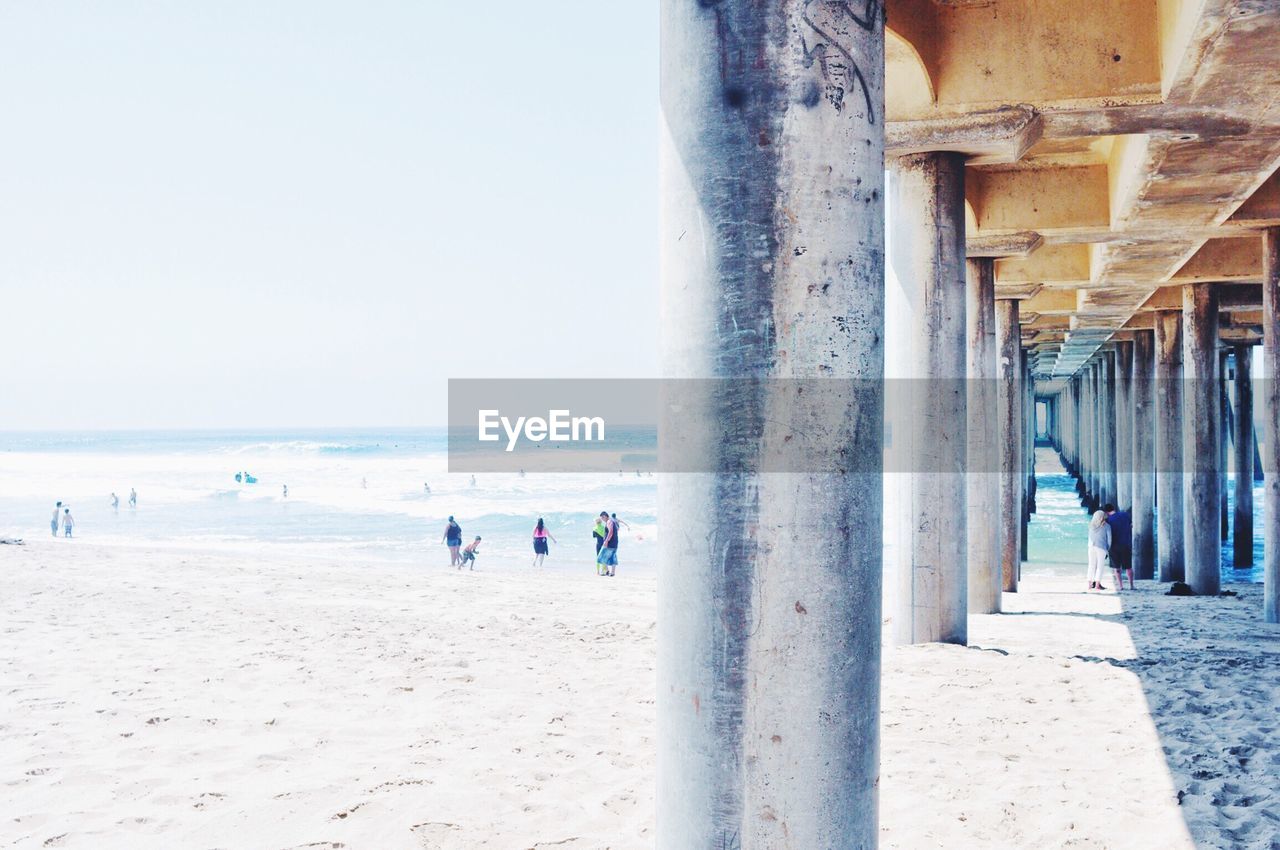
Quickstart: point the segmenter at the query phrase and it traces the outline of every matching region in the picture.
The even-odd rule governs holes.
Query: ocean
[[[1028,531],[1028,554],[1030,560],[1045,564],[1060,565],[1078,565],[1079,574],[1084,577],[1089,515],[1084,510],[1074,488],[1074,480],[1061,470],[1054,457],[1043,448],[1037,450],[1038,463],[1047,471],[1037,472],[1037,512],[1032,516]],[[1254,522],[1254,566],[1249,569],[1238,569],[1233,566],[1233,552],[1230,537],[1221,548],[1221,573],[1223,582],[1262,583],[1264,490],[1259,484],[1253,490]],[[1234,473],[1228,475],[1228,516],[1234,511]]]
[[[594,563],[593,521],[602,509],[626,521],[618,557],[622,568],[651,569],[656,562],[656,479],[652,475],[531,473],[449,474],[446,429],[442,428],[302,431],[157,431],[0,433],[0,535],[33,538],[48,534],[55,501],[71,505],[76,537],[98,543],[243,551],[404,563],[448,564],[448,551],[440,541],[448,515],[456,516],[467,541],[482,535],[478,568],[528,566],[532,558],[532,528],[541,516],[556,539],[545,563],[547,569],[585,569]],[[137,508],[127,505],[131,487],[138,492]],[[112,491],[120,498],[118,511],[109,506]],[[257,483],[244,483],[248,471]]]
[[[525,568],[532,559],[531,528],[542,516],[555,538],[545,569],[593,570],[592,525],[600,510],[609,510],[627,522],[618,556],[623,569],[654,570],[658,560],[657,478],[647,473],[481,473],[474,476],[447,472],[447,430],[443,428],[265,431],[0,432],[0,535],[34,539],[50,533],[49,522],[56,501],[72,506],[76,537],[97,543],[225,550],[320,558],[448,565],[448,552],[440,540],[448,515],[456,516],[467,541],[482,535],[480,568]],[[1036,562],[1083,574],[1087,519],[1069,478],[1041,448],[1036,512],[1029,528],[1029,556]],[[1255,488],[1255,567],[1241,571],[1232,567],[1230,542],[1222,548],[1223,581],[1261,582],[1263,489]],[[886,567],[891,569],[894,529],[885,527]],[[137,509],[127,506],[130,487],[138,491]],[[246,471],[257,480],[252,485],[234,477]],[[121,499],[118,511],[108,504],[112,491]],[[885,508],[895,504],[889,491]]]

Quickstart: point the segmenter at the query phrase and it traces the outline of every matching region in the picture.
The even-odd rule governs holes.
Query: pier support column
[[[1020,565],[1020,526],[1023,508],[1022,423],[1023,419],[1022,390],[1021,338],[1018,300],[1003,300],[996,301],[996,320],[998,353],[997,380],[997,413],[1000,460],[1000,503],[999,518],[1002,585],[1005,592],[1016,592]]]
[[[1116,502],[1117,452],[1116,360],[1114,351],[1103,351],[1100,363],[1100,389],[1102,402],[1101,406],[1100,425],[1102,471],[1100,481],[1099,501],[1103,504]]]
[[[1133,351],[1133,342],[1125,340],[1116,342],[1115,357],[1115,390],[1116,410],[1114,420],[1116,443],[1115,463],[1116,475],[1116,506],[1122,510],[1132,510],[1133,462],[1133,415],[1131,391]]]
[[[1219,445],[1222,413],[1218,368],[1218,296],[1215,284],[1199,283],[1183,286],[1183,364],[1185,380],[1183,406],[1183,459],[1187,468],[1183,480],[1183,494],[1186,580],[1197,595],[1215,595],[1219,592],[1221,566]]]
[[[695,409],[668,413],[659,441],[683,457],[705,457],[709,471],[666,474],[660,484],[660,510],[682,526],[661,541],[657,637],[657,754],[655,846],[662,848],[874,847],[878,840],[879,730],[882,528],[884,230],[883,15],[851,16],[838,27],[812,25],[800,0],[725,5],[661,0],[662,363],[667,378],[741,378],[706,392]],[[817,449],[845,451],[849,471],[743,472],[736,460],[760,455],[801,430]],[[791,378],[832,381],[823,393],[799,393]],[[850,415],[829,416],[834,403]]]
[[[1254,468],[1252,360],[1252,346],[1238,344],[1234,349],[1235,369],[1234,447],[1234,513],[1232,526],[1233,552],[1233,563],[1235,567],[1249,568],[1253,566],[1253,479]]]
[[[1100,358],[1091,365],[1091,389],[1092,401],[1091,410],[1093,437],[1093,461],[1091,465],[1091,480],[1090,484],[1091,510],[1098,510],[1104,502],[1105,494],[1105,445],[1103,437],[1105,411],[1103,369]]]
[[[999,543],[1000,489],[998,435],[991,424],[997,421],[996,374],[997,359],[994,284],[994,258],[979,258],[967,260],[967,272],[968,400],[968,474],[967,482],[968,548],[968,612],[978,614],[999,613],[1001,609],[1001,560]]]
[[[1228,487],[1228,462],[1229,444],[1232,434],[1230,425],[1231,415],[1231,408],[1227,385],[1229,351],[1221,347],[1218,352],[1218,362],[1217,381],[1220,403],[1220,423],[1218,447],[1219,504],[1220,540],[1224,545],[1229,538]]]
[[[1265,412],[1261,459],[1264,478],[1264,616],[1267,623],[1280,623],[1280,227],[1270,227],[1264,233],[1263,314],[1264,319],[1263,362],[1264,393],[1262,401]]]
[[[1183,388],[1182,317],[1180,311],[1155,311],[1154,318],[1154,334],[1156,350],[1156,378],[1155,395],[1157,495],[1157,541],[1158,577],[1161,582],[1183,581],[1185,577],[1184,557],[1182,432],[1183,428],[1182,392]]]
[[[907,521],[910,543],[906,551],[897,552],[898,608],[894,615],[895,642],[902,644],[932,642],[967,643],[967,553],[966,526],[967,382],[964,154],[937,152],[900,157],[890,163],[894,238],[891,261],[910,313],[910,330],[904,358],[911,380],[911,490]]]
[[[1155,577],[1155,551],[1155,405],[1154,394],[1155,344],[1153,331],[1140,330],[1135,332],[1130,388],[1132,412],[1132,488],[1133,566],[1135,579],[1149,580]]]

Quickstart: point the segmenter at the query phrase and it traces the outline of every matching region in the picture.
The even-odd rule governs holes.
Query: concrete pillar
[[[1267,623],[1280,623],[1280,227],[1270,227],[1264,233],[1263,314],[1264,321],[1263,356],[1263,408],[1265,412],[1261,459],[1264,478],[1264,616]]]
[[[1034,467],[1035,423],[1029,360],[1026,350],[1019,348],[1022,362],[1022,400],[1023,426],[1022,467],[1023,483],[1022,514],[1019,532],[1019,558],[1018,577],[1020,580],[1020,564],[1028,559],[1028,532],[1032,502],[1034,495]]]
[[[1133,462],[1133,437],[1132,428],[1133,416],[1131,392],[1133,349],[1133,341],[1122,340],[1116,343],[1115,354],[1115,393],[1116,407],[1114,420],[1116,443],[1116,498],[1115,503],[1121,510],[1132,510]]]
[[[883,15],[847,15],[840,26],[815,27],[800,0],[720,5],[661,0],[662,355],[666,377],[749,379],[720,386],[662,424],[660,449],[678,441],[681,456],[706,458],[711,471],[664,475],[659,488],[662,515],[681,518],[680,531],[661,540],[657,648],[656,847],[874,847],[878,840],[883,410],[879,390],[884,376],[884,202]],[[764,454],[804,427],[815,449],[842,448],[852,471],[742,472],[736,461]],[[822,394],[798,392],[789,378],[835,379]],[[827,416],[833,402],[851,415]]]
[[[1000,459],[1000,542],[1002,583],[1004,592],[1016,592],[1020,565],[1020,526],[1023,508],[1022,477],[1022,389],[1021,344],[1019,320],[1019,302],[1015,300],[997,300],[996,305],[996,318],[998,357],[997,373],[997,413]]]
[[[1219,442],[1221,435],[1221,401],[1218,374],[1218,299],[1216,286],[1205,282],[1183,286],[1183,363],[1184,375],[1183,456],[1186,472],[1183,477],[1183,491],[1186,581],[1197,595],[1215,595],[1219,592],[1221,568]]]
[[[1100,365],[1100,375],[1101,409],[1100,422],[1102,474],[1101,475],[1099,501],[1104,504],[1117,501],[1116,485],[1117,472],[1116,383],[1115,376],[1116,360],[1114,351],[1103,351]]]
[[[1251,345],[1238,345],[1234,347],[1235,370],[1234,449],[1234,475],[1233,566],[1248,568],[1253,567],[1253,495],[1254,461],[1253,428],[1253,393],[1251,369]]]
[[[898,608],[894,617],[895,641],[901,644],[930,642],[967,643],[967,543],[966,536],[967,372],[964,180],[964,154],[937,152],[901,157],[891,163],[893,266],[911,315],[907,351],[901,352],[911,383],[912,414],[909,419],[912,468],[908,518],[909,547],[898,553]]]
[[[1184,581],[1183,494],[1182,434],[1183,422],[1182,398],[1183,390],[1182,316],[1180,312],[1171,310],[1154,312],[1154,333],[1156,352],[1156,377],[1155,396],[1157,495],[1157,549],[1159,582]]]
[[[1150,580],[1155,576],[1155,404],[1154,396],[1155,342],[1153,331],[1141,330],[1135,332],[1130,388],[1132,416],[1132,454],[1131,458],[1132,480],[1133,566],[1135,579]]]
[[[1220,425],[1218,445],[1219,505],[1220,541],[1224,544],[1229,538],[1228,487],[1228,479],[1227,475],[1229,442],[1232,434],[1230,423],[1231,418],[1230,403],[1226,382],[1227,378],[1229,351],[1225,349],[1218,349],[1218,360],[1217,383],[1220,405]]]
[[[1093,433],[1090,492],[1092,509],[1101,508],[1105,495],[1105,481],[1106,449],[1103,433],[1104,429],[1105,403],[1103,391],[1104,379],[1102,363],[1100,359],[1091,366],[1091,426]]]
[[[1000,479],[998,468],[998,434],[991,424],[997,421],[996,370],[997,359],[994,284],[994,260],[988,257],[967,260],[966,329],[968,340],[968,479],[967,483],[968,549],[968,613],[999,613],[1001,609],[1001,564],[999,543]]]

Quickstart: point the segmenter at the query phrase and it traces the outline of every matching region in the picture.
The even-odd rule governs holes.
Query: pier
[[[1264,540],[1265,622],[1280,622],[1280,410],[1277,312],[1280,304],[1280,6],[1241,0],[1140,4],[915,0],[818,3],[783,0],[752,4],[662,2],[663,352],[669,378],[750,378],[751,395],[720,400],[678,436],[714,456],[724,449],[723,423],[758,412],[760,451],[806,421],[808,403],[769,379],[831,379],[832,393],[884,377],[886,357],[938,391],[912,394],[906,437],[918,462],[906,474],[908,544],[894,548],[895,611],[882,611],[883,435],[852,420],[881,413],[850,394],[850,419],[806,435],[846,450],[847,470],[673,475],[661,484],[661,512],[679,519],[679,533],[663,536],[658,649],[658,847],[873,847],[877,845],[881,621],[888,616],[896,643],[968,642],[968,617],[995,614],[1018,588],[1035,501],[1034,445],[1039,430],[1077,480],[1082,512],[1110,503],[1132,513],[1137,577],[1187,583],[1196,595],[1219,593],[1224,521],[1240,567],[1252,566],[1255,534]],[[891,266],[912,313],[904,343],[885,346],[885,264]],[[1252,523],[1252,479],[1260,464],[1266,490],[1262,529]],[[1236,467],[1234,519],[1225,513],[1227,454]],[[885,250],[886,196],[890,196],[892,257]],[[1262,382],[1250,363],[1256,346],[1262,347]]]

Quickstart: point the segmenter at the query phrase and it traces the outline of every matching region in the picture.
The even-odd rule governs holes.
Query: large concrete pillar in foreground
[[[966,331],[968,339],[968,474],[967,478],[968,612],[973,613],[998,613],[1001,609],[1001,561],[999,543],[1000,505],[1000,477],[998,471],[998,434],[993,425],[997,420],[996,373],[997,360],[994,285],[994,261],[991,257],[967,260],[967,288]]]
[[[1263,314],[1264,318],[1263,388],[1264,428],[1261,438],[1263,449],[1261,456],[1264,476],[1264,618],[1268,623],[1280,623],[1280,227],[1270,227],[1264,233]]]
[[[967,643],[967,549],[966,534],[967,372],[964,180],[964,155],[956,153],[936,152],[904,156],[891,162],[893,250],[891,262],[910,314],[906,350],[896,353],[910,380],[911,415],[906,417],[911,465],[907,523],[909,546],[897,553],[898,609],[894,615],[895,641],[901,644],[931,642]]]
[[[1004,299],[996,301],[997,360],[997,413],[1000,460],[1000,507],[999,516],[1002,584],[1004,592],[1016,592],[1020,567],[1020,528],[1023,512],[1022,424],[1023,420],[1021,344],[1018,300]]]
[[[1134,337],[1130,388],[1132,416],[1132,487],[1133,567],[1135,579],[1148,580],[1155,577],[1155,462],[1154,335],[1151,330],[1137,330]]]
[[[665,475],[660,485],[661,511],[681,523],[662,543],[658,627],[658,738],[656,847],[669,848],[875,847],[877,840],[882,539],[881,461],[884,298],[883,17],[846,14],[838,26],[810,24],[813,11],[797,0],[720,4],[662,1],[661,20],[663,369],[670,378],[769,379],[727,382],[695,399],[700,407],[664,419],[660,449],[709,463],[711,471]],[[843,450],[850,471],[745,472],[734,462],[766,454],[797,432],[818,451]],[[820,393],[801,393],[788,378],[835,379]]]
[[[1115,353],[1115,415],[1114,419],[1116,443],[1115,463],[1116,473],[1116,505],[1123,510],[1131,510],[1132,504],[1133,467],[1132,461],[1133,449],[1133,414],[1131,392],[1133,349],[1133,342],[1125,340],[1116,342]]]
[[[1238,345],[1234,347],[1235,370],[1234,446],[1234,473],[1233,566],[1247,568],[1253,566],[1253,481],[1254,465],[1252,359],[1250,345]]]
[[[1183,388],[1182,319],[1180,311],[1155,311],[1156,380],[1155,395],[1157,495],[1157,539],[1158,579],[1162,582],[1182,581],[1185,577],[1184,558],[1182,433],[1183,423],[1182,392]]]
[[[1221,564],[1219,444],[1222,414],[1219,381],[1218,334],[1219,330],[1217,289],[1214,284],[1198,283],[1183,286],[1183,345],[1184,397],[1183,458],[1187,469],[1183,479],[1183,493],[1186,581],[1198,595],[1215,595],[1219,592]]]

